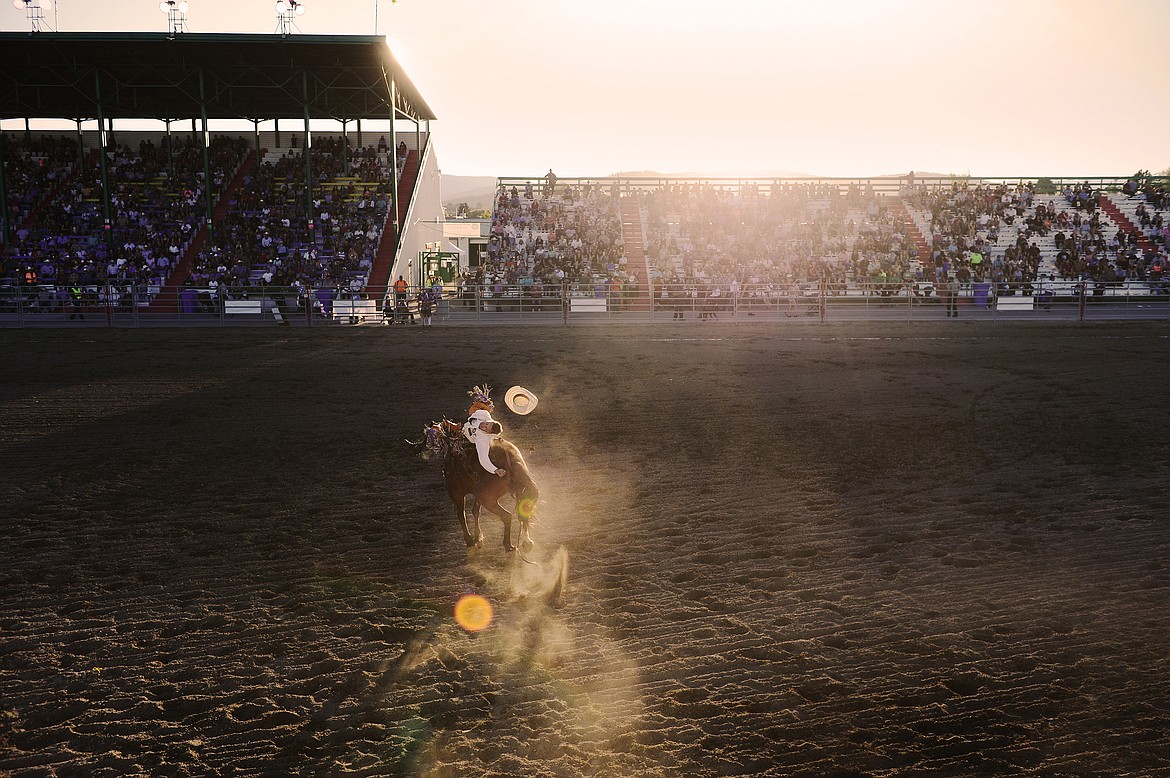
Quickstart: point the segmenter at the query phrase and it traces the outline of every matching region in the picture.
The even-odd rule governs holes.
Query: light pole
[[[172,38],[179,34],[186,32],[186,14],[189,9],[189,5],[187,0],[163,0],[159,4],[159,10],[168,16],[168,35]]]
[[[30,24],[31,30],[34,33],[49,29],[45,22],[44,11],[52,9],[52,0],[11,0],[14,8],[25,11],[26,18]]]
[[[275,7],[277,13],[278,25],[277,32],[281,35],[286,36],[292,34],[294,27],[299,31],[295,23],[295,17],[304,15],[306,8],[303,0],[277,0]]]

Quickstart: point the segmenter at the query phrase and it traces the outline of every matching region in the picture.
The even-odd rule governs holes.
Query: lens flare
[[[526,498],[520,500],[517,505],[517,513],[520,518],[527,521],[533,518],[536,508],[536,500]]]
[[[455,605],[454,614],[456,622],[467,631],[472,632],[482,631],[490,625],[493,615],[493,610],[491,604],[485,597],[475,594],[468,594],[461,597]]]

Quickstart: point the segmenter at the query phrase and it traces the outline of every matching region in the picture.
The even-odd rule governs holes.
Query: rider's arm
[[[489,472],[495,474],[497,470],[496,465],[491,462],[489,455],[491,440],[486,434],[480,433],[475,440],[479,461],[482,467]]]

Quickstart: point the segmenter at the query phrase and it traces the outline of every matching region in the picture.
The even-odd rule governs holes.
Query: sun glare
[[[483,596],[476,594],[468,594],[461,597],[457,602],[454,609],[454,616],[457,623],[464,629],[470,632],[478,632],[487,628],[491,623],[493,616],[493,609],[490,602]]]

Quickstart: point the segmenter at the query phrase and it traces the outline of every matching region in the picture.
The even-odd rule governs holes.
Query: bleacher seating
[[[325,285],[343,289],[363,288],[389,213],[396,160],[388,151],[379,151],[373,146],[349,150],[348,170],[342,138],[315,139],[310,162],[314,179],[313,199],[317,222],[310,231],[305,205],[306,198],[303,149],[293,147],[268,149],[259,167],[230,202],[215,242],[205,247],[192,266],[192,278],[198,286],[237,288],[273,283],[314,288]]]
[[[608,192],[596,187],[583,191],[564,186],[550,194],[529,187],[524,191],[502,188],[497,192],[486,261],[474,275],[464,279],[474,283],[559,283],[564,280],[596,282],[629,282],[628,259],[624,256],[619,204]]]
[[[578,283],[597,299],[636,288],[649,304],[648,282],[696,298],[734,293],[746,300],[782,300],[824,283],[830,293],[930,294],[942,278],[957,278],[968,291],[972,283],[994,283],[1023,300],[1043,281],[1166,284],[1170,234],[1170,206],[1164,186],[1141,177],[1110,192],[1088,182],[1051,187],[1023,179],[1007,184],[958,180],[874,191],[870,182],[740,182],[733,184],[669,181],[631,187],[602,182],[501,186],[496,195],[485,261],[462,280],[490,287]],[[68,137],[6,135],[4,159],[11,238],[0,254],[0,281],[18,285],[30,274],[43,286],[42,305],[62,306],[65,282],[76,279],[88,287],[113,282],[121,305],[135,286],[149,299],[186,255],[194,257],[188,280],[215,305],[266,285],[293,286],[303,301],[362,298],[390,211],[393,187],[407,156],[382,144],[353,148],[340,136],[315,136],[312,151],[314,228],[307,224],[304,151],[292,133],[274,137],[253,171],[220,200],[252,144],[252,138],[217,136],[211,141],[211,200],[218,204],[212,240],[196,239],[206,213],[202,149],[191,136],[176,135],[171,150],[149,139],[114,144],[106,152],[111,212],[108,226],[102,204],[100,153]],[[626,241],[637,251],[635,263],[626,256]]]
[[[894,216],[889,199],[856,186],[802,184],[740,187],[736,190],[708,185],[666,185],[643,196],[653,277],[661,283],[743,285],[786,284],[793,280],[824,280],[835,287],[848,282],[864,283],[868,279],[908,280],[914,276],[916,257],[905,228]]]
[[[110,220],[107,226],[101,195],[100,153],[95,150],[85,154],[84,163],[75,162],[78,147],[65,138],[45,142],[59,150],[58,186],[36,186],[37,181],[18,180],[14,199],[29,212],[16,234],[17,240],[3,249],[5,275],[11,276],[23,266],[36,268],[40,284],[75,282],[87,285],[112,283],[157,289],[162,284],[196,231],[205,214],[202,151],[188,139],[178,140],[172,154],[144,139],[135,154],[128,145],[115,145],[107,150],[107,177],[110,187]],[[213,198],[241,161],[245,146],[239,139],[216,137],[210,145]],[[30,196],[34,189],[41,194],[39,198]]]

